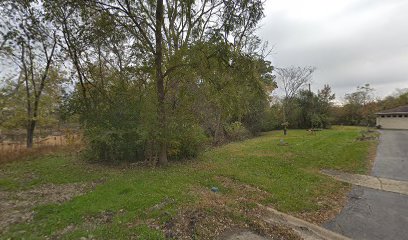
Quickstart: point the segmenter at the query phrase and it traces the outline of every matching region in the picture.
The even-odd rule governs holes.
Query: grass
[[[40,205],[35,208],[36,213],[32,221],[11,226],[3,235],[5,239],[9,238],[18,239],[24,238],[39,239],[61,232],[59,237],[66,239],[77,239],[84,236],[100,239],[126,239],[133,236],[142,239],[164,239],[162,230],[152,227],[152,220],[160,225],[177,215],[180,209],[197,204],[200,197],[191,190],[198,188],[209,192],[212,185],[220,188],[220,194],[226,198],[231,197],[234,191],[222,185],[221,178],[232,179],[239,183],[254,186],[269,193],[268,197],[259,199],[261,203],[273,206],[279,210],[290,213],[315,212],[322,210],[330,210],[330,200],[335,194],[343,193],[346,185],[335,181],[320,174],[319,170],[323,168],[335,169],[355,173],[363,173],[367,171],[369,150],[376,143],[371,141],[355,141],[361,129],[350,127],[337,127],[331,130],[322,131],[313,136],[303,130],[290,130],[287,137],[280,132],[270,132],[246,141],[233,143],[205,152],[193,161],[171,163],[167,168],[114,168],[81,162],[73,157],[65,154],[48,156],[29,161],[11,163],[0,167],[0,190],[14,192],[35,188],[37,186],[50,183],[57,184],[98,181],[99,183],[94,190],[63,203]],[[114,213],[109,223],[95,224],[95,219],[108,212]],[[171,199],[170,203],[159,209],[153,207],[165,201]],[[76,227],[72,231],[60,232],[72,225]],[[287,145],[278,145],[283,138]],[[245,217],[235,217],[245,222]],[[252,205],[244,203],[246,208]]]

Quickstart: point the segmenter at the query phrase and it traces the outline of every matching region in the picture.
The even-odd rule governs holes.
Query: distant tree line
[[[348,125],[352,125],[367,126],[374,127],[376,122],[376,117],[375,113],[379,112],[383,110],[390,109],[400,106],[404,105],[408,105],[408,89],[397,89],[393,95],[388,96],[383,99],[377,99],[374,94],[375,89],[366,84],[366,85],[357,87],[357,89],[355,92],[345,95],[345,103],[341,106],[337,106],[333,108],[334,123],[337,124]]]
[[[329,128],[333,121],[332,111],[335,94],[333,94],[330,86],[326,85],[315,93],[311,91],[310,86],[312,75],[315,70],[315,67],[295,67],[282,68],[276,68],[275,72],[278,85],[284,92],[283,97],[275,98],[268,109],[263,120],[264,125],[263,130],[294,128],[302,128],[306,129],[317,128]]]
[[[408,105],[408,89],[397,89],[394,94],[381,99],[375,97],[375,89],[368,84],[362,86],[358,86],[354,92],[345,94],[343,102],[337,101],[337,104],[334,103],[335,97],[329,85],[325,85],[315,93],[310,90],[311,79],[314,67],[290,67],[286,68],[276,68],[275,72],[278,85],[284,92],[283,97],[273,97],[269,107],[265,113],[262,122],[262,130],[267,131],[276,129],[295,128],[311,129],[316,128],[329,128],[333,125],[349,125],[375,127],[376,121],[376,113],[386,109],[389,109],[404,105]]]

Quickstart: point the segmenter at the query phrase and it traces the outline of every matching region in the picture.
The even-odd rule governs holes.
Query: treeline
[[[284,129],[285,135],[287,128],[313,129],[318,128],[330,128],[332,124],[339,125],[348,125],[374,127],[376,126],[376,113],[387,109],[391,109],[399,106],[408,105],[408,89],[397,89],[395,93],[382,99],[375,96],[375,89],[368,84],[362,86],[358,86],[354,92],[345,94],[344,100],[335,102],[335,94],[333,94],[329,85],[326,85],[315,93],[311,91],[311,81],[315,68],[313,67],[293,67],[283,68],[275,68],[274,71],[279,88],[283,91],[283,96],[273,98],[264,116],[262,130],[267,131],[277,129]]]
[[[306,129],[315,128],[329,128],[333,121],[333,101],[335,98],[335,94],[333,94],[330,86],[326,85],[315,93],[311,91],[310,86],[313,73],[316,69],[313,67],[292,67],[283,68],[276,68],[274,72],[279,86],[283,92],[283,96],[272,98],[270,105],[265,114],[263,120],[263,131],[267,131],[275,129],[285,129],[285,135],[287,128],[302,128]]]
[[[303,80],[295,84],[291,82],[290,86],[297,86],[281,97],[275,97],[264,115],[262,131],[289,128],[311,129],[318,128],[329,128],[333,125],[365,126],[372,127],[376,127],[376,113],[387,109],[391,109],[399,106],[408,105],[408,89],[397,89],[395,93],[382,99],[375,97],[375,89],[368,84],[362,86],[358,86],[354,92],[345,94],[344,101],[340,102],[334,103],[335,97],[331,90],[330,86],[326,85],[315,93],[311,91],[307,87],[310,82],[310,78],[307,73],[311,71],[311,68],[290,67],[284,70],[291,72],[295,71],[302,72]],[[283,83],[278,69],[277,80],[284,90],[285,83]],[[299,78],[287,78],[291,81]]]
[[[341,106],[337,106],[333,108],[333,117],[335,124],[348,125],[352,125],[367,126],[374,127],[376,123],[376,117],[375,113],[382,111],[382,110],[391,109],[399,106],[408,105],[408,89],[397,89],[393,95],[388,96],[383,99],[376,98],[374,93],[375,89],[366,84],[366,85],[358,87],[355,92],[345,95],[345,103]]]
[[[266,112],[263,122],[263,131],[268,131],[276,129],[292,128],[299,129],[319,129],[330,128],[335,121],[335,117],[333,113],[335,108],[333,102],[335,95],[332,93],[329,85],[325,85],[324,88],[315,93],[306,89],[300,89],[299,92],[289,99],[284,97],[282,98],[276,98]]]
[[[53,116],[66,121],[76,118],[81,124],[84,133],[87,158],[104,161],[133,161],[151,159],[165,165],[169,160],[195,156],[205,144],[220,144],[227,141],[245,138],[262,130],[262,120],[269,103],[269,95],[276,86],[272,73],[273,67],[265,58],[267,48],[254,33],[258,22],[263,16],[263,0],[237,1],[182,1],[178,0],[136,1],[121,0],[111,1],[72,1],[48,0],[28,1],[24,0],[10,1],[1,1],[2,22],[1,27],[0,54],[4,62],[11,62],[7,83],[2,86],[1,102],[3,106],[2,123],[11,127],[24,126],[27,130],[27,147],[32,147],[35,127]]]

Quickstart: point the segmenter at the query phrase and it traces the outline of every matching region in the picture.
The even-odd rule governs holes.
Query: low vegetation
[[[81,149],[82,140],[79,133],[75,133],[66,132],[62,134],[60,133],[52,135],[48,134],[41,137],[39,136],[33,140],[34,146],[31,148],[27,148],[21,139],[14,138],[19,135],[9,134],[4,134],[5,139],[11,135],[11,139],[15,141],[0,139],[0,164],[13,161],[20,161],[28,158],[39,157],[45,154],[63,151],[73,151]]]
[[[175,238],[188,239],[195,237],[199,239],[211,239],[230,227],[248,228],[266,235],[271,234],[282,236],[292,233],[277,228],[273,233],[267,231],[259,221],[256,203],[261,203],[315,222],[322,222],[333,212],[337,211],[348,185],[337,182],[320,174],[319,170],[323,168],[335,169],[355,173],[367,172],[369,151],[376,143],[372,141],[355,141],[360,134],[361,128],[345,127],[337,127],[331,130],[320,131],[313,135],[304,130],[294,130],[284,137],[282,132],[268,132],[259,137],[230,144],[204,152],[193,161],[174,162],[165,168],[157,168],[136,164],[109,166],[84,162],[69,154],[55,154],[23,162],[14,162],[0,167],[0,204],[6,206],[0,214],[0,229],[4,238],[24,238],[37,239],[50,238],[75,239],[83,237],[90,239],[126,239],[130,238],[151,239]],[[26,214],[14,220],[5,218],[10,211]],[[211,192],[212,187],[218,188],[218,192]]]

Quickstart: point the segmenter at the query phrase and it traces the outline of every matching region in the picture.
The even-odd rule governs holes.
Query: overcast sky
[[[345,93],[354,91],[356,87],[368,83],[376,89],[376,95],[381,97],[392,94],[396,88],[408,88],[408,0],[270,0],[266,0],[265,17],[261,23],[259,31],[260,37],[274,47],[273,53],[269,57],[276,67],[297,66],[316,66],[317,70],[314,75],[312,87],[313,91],[320,88],[325,84],[329,84],[335,93],[338,100],[342,100]]]

